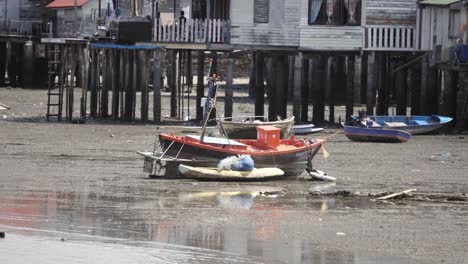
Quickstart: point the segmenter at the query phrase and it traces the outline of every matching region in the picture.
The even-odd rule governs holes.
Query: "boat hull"
[[[368,118],[372,120],[385,129],[401,130],[409,133],[413,135],[426,134],[434,132],[440,129],[444,126],[451,122],[453,119],[449,117],[440,116],[434,115],[429,116],[369,116]],[[395,123],[395,122],[402,123],[406,125],[386,126],[386,124]]]
[[[390,129],[376,128],[365,128],[350,126],[345,126],[343,127],[345,135],[352,141],[365,142],[375,142],[392,143],[396,143],[407,142],[411,138],[411,134],[404,131]]]
[[[221,133],[226,135],[228,138],[237,139],[257,139],[257,126],[273,126],[280,129],[280,135],[281,139],[287,139],[291,134],[292,127],[294,122],[294,117],[292,117],[287,119],[279,121],[265,122],[255,121],[241,122],[227,121],[224,119],[220,119],[218,122],[218,127]]]
[[[296,176],[301,174],[307,167],[308,160],[314,157],[322,145],[322,141],[311,144],[306,147],[285,153],[277,153],[271,152],[267,154],[246,153],[242,151],[237,151],[227,147],[216,147],[210,146],[205,148],[200,146],[192,145],[187,142],[165,135],[160,134],[160,141],[161,147],[166,156],[175,157],[189,161],[179,162],[194,167],[217,167],[220,160],[234,155],[243,154],[247,154],[251,156],[254,162],[256,168],[268,168],[275,167],[283,170],[286,176]],[[175,159],[174,163],[178,163]]]

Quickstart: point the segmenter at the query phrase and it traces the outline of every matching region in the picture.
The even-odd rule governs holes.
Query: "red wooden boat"
[[[316,154],[323,145],[324,140],[301,139],[297,139],[292,134],[289,139],[280,139],[280,130],[274,127],[268,126],[260,126],[257,128],[258,134],[258,138],[253,140],[241,139],[235,140],[222,138],[204,137],[200,141],[200,136],[190,135],[182,136],[178,136],[174,134],[160,134],[159,139],[162,151],[161,158],[197,167],[216,167],[220,160],[227,157],[240,154],[250,155],[254,161],[256,168],[278,167],[284,171],[286,176],[292,176],[301,174],[306,168],[308,163]]]

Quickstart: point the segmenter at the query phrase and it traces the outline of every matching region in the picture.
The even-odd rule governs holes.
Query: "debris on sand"
[[[310,189],[309,194],[319,196],[325,196],[344,197],[351,197],[358,196],[358,195],[349,191],[345,190],[341,190],[329,192],[326,192],[318,190],[311,190]]]
[[[417,190],[415,189],[410,189],[400,192],[391,194],[381,197],[377,198],[377,200],[383,200],[392,199],[406,195],[410,193],[411,192],[413,192]]]
[[[358,192],[353,192],[346,190],[331,190],[327,191],[316,187],[309,188],[309,195],[319,196],[342,197],[370,197],[371,201],[389,204],[396,205],[395,201],[399,200],[398,205],[401,205],[406,204],[400,201],[417,201],[421,202],[444,203],[459,203],[464,204],[468,202],[468,196],[466,193],[456,194],[450,194],[418,193],[411,193],[416,191],[416,189],[409,189],[404,191],[398,192],[391,192],[371,193],[373,192],[367,194]]]
[[[7,110],[12,109],[10,107],[0,102],[0,110]]]

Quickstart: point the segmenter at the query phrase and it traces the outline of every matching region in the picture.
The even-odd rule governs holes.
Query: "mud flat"
[[[462,135],[415,136],[410,142],[400,144],[352,143],[337,129],[328,129],[312,136],[327,138],[328,161],[318,154],[314,160],[314,166],[339,179],[336,183],[322,183],[292,179],[254,183],[200,182],[190,180],[150,179],[142,171],[142,160],[135,152],[139,150],[151,150],[157,131],[186,131],[190,128],[91,121],[85,124],[69,124],[44,121],[46,92],[0,88],[0,101],[11,108],[0,111],[0,231],[5,231],[6,237],[0,240],[0,262],[5,263],[22,263],[29,255],[14,254],[12,247],[38,255],[45,254],[56,256],[43,261],[53,263],[84,263],[75,252],[88,252],[91,256],[86,263],[103,263],[99,252],[105,252],[116,263],[143,263],[146,259],[159,263],[422,263],[464,263],[467,257],[468,239],[468,205],[463,199],[436,199],[447,194],[461,197],[468,192],[467,162],[468,158],[468,138]],[[423,199],[401,199],[390,203],[377,201],[367,194],[400,192],[407,189],[418,189],[414,195],[424,194]],[[250,106],[239,103],[236,109],[248,112]],[[131,252],[119,262],[118,251]],[[334,193],[354,195],[325,195]]]

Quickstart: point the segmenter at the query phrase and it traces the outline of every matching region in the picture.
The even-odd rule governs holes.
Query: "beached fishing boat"
[[[398,130],[407,132],[413,135],[430,133],[435,131],[441,128],[449,123],[453,120],[452,118],[443,116],[432,115],[430,116],[368,116],[367,119],[362,119],[366,121],[366,126],[370,128],[377,127],[381,127],[386,130],[390,129],[393,130]],[[357,120],[360,118],[357,116],[352,117]]]
[[[275,167],[283,170],[286,176],[293,176],[301,174],[308,166],[311,166],[311,160],[322,147],[324,140],[301,139],[297,139],[292,134],[289,139],[279,139],[280,132],[278,128],[267,126],[257,127],[259,138],[254,140],[244,139],[231,140],[231,139],[211,137],[203,137],[196,135],[190,135],[178,136],[174,134],[159,134],[159,141],[161,149],[159,153],[151,153],[139,152],[139,154],[145,156],[145,160],[150,159],[160,161],[170,162],[172,166],[176,165],[183,164],[193,167],[216,167],[221,159],[236,155],[250,155],[254,162],[256,168],[268,168]],[[150,173],[155,170],[148,164],[147,172]]]
[[[272,126],[280,129],[280,133],[281,139],[287,139],[291,134],[291,130],[294,123],[294,116],[283,120],[273,121],[264,121],[256,120],[256,117],[231,117],[227,118],[225,117],[218,119],[218,127],[221,134],[225,135],[229,138],[236,139],[257,139],[257,132],[256,128],[259,126]]]
[[[394,143],[407,142],[411,138],[411,134],[407,132],[399,130],[393,129],[385,129],[382,127],[365,127],[353,126],[343,125],[344,133],[349,139],[353,141],[368,142],[383,142]]]
[[[278,168],[260,168],[249,171],[220,170],[216,168],[198,167],[193,167],[181,164],[179,166],[179,171],[185,178],[205,180],[236,180],[234,181],[243,180],[265,180],[282,176],[284,175],[284,171]]]

